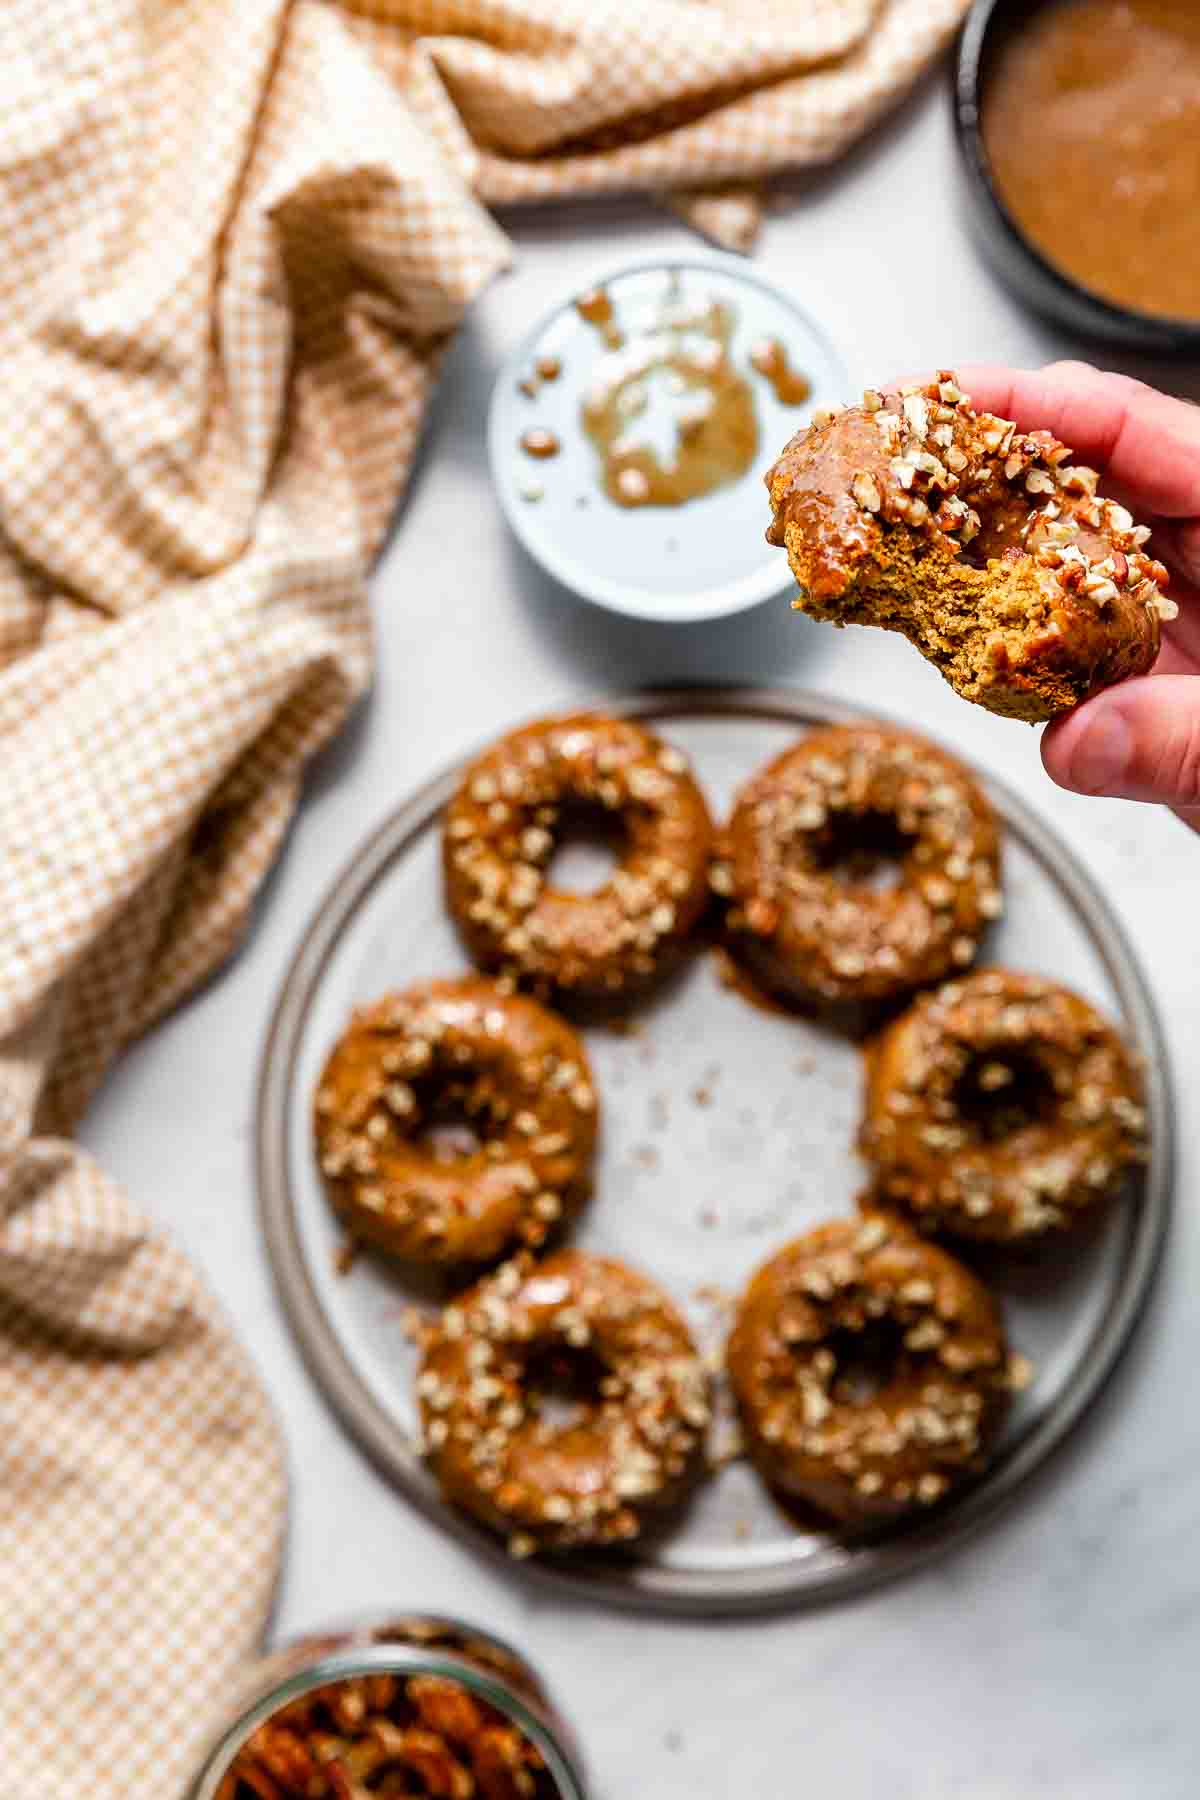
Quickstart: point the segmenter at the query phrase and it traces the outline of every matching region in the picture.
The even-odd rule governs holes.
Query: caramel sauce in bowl
[[[668,306],[648,330],[603,360],[581,406],[582,425],[601,456],[601,479],[607,495],[621,507],[681,505],[742,477],[752,465],[760,441],[753,391],[730,357],[733,318],[728,307],[716,300],[693,310]]]
[[[1081,332],[1152,350],[1200,354],[1200,16],[1191,0],[978,0],[960,39],[956,77],[957,124],[966,173],[971,222],[1003,278],[1037,309]]]

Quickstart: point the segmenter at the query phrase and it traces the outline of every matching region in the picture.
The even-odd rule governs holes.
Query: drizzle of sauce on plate
[[[536,399],[542,385],[556,381],[562,373],[563,364],[559,356],[543,355],[536,359],[532,371],[517,381],[518,392],[530,399]]]
[[[553,432],[543,428],[531,427],[524,432],[519,441],[521,449],[528,455],[537,459],[547,459],[557,455],[561,448],[560,441]]]
[[[800,406],[810,398],[812,389],[810,380],[801,372],[792,368],[785,344],[778,338],[761,339],[753,345],[749,354],[750,365],[769,382],[780,405]]]
[[[597,329],[609,348],[616,349],[622,345],[624,338],[616,319],[612,301],[606,289],[602,287],[587,289],[576,298],[575,307],[580,318]]]

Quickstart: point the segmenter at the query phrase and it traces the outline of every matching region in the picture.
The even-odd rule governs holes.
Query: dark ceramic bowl
[[[1001,46],[1025,25],[1034,10],[1054,0],[975,0],[960,37],[955,74],[955,97],[958,137],[967,179],[972,224],[1001,275],[1025,302],[1076,332],[1152,351],[1184,354],[1200,360],[1200,320],[1179,320],[1137,311],[1106,300],[1052,265],[1023,233],[1000,198],[993,181],[980,123],[982,99],[995,58]]]

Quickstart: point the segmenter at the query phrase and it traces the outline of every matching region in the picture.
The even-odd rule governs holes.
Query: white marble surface
[[[85,1140],[201,1263],[251,1349],[287,1426],[295,1504],[277,1628],[285,1632],[380,1603],[434,1603],[491,1623],[531,1646],[583,1731],[597,1800],[833,1792],[842,1800],[1018,1800],[1182,1800],[1196,1791],[1200,1565],[1192,1549],[1200,1502],[1200,1418],[1193,1387],[1200,1332],[1196,1101],[1200,1080],[1200,962],[1194,940],[1200,845],[1167,815],[1059,794],[1041,775],[1034,733],[963,706],[907,645],[878,633],[837,633],[790,615],[784,604],[699,630],[637,625],[579,608],[536,573],[506,538],[486,475],[482,428],[490,371],[531,319],[562,291],[631,256],[695,246],[677,225],[633,204],[514,219],[519,267],[488,294],[452,354],[421,464],[374,583],[380,666],[373,699],[319,769],[248,946],[229,970],[120,1065],[90,1114]],[[724,1624],[629,1618],[548,1598],[494,1572],[407,1510],[348,1441],[305,1375],[274,1298],[255,1222],[250,1135],[254,1073],[267,1010],[298,933],[331,873],[400,794],[450,757],[516,718],[598,690],[684,677],[807,684],[902,713],[1018,782],[1111,892],[1141,951],[1168,1024],[1182,1109],[1178,1225],[1151,1317],[1096,1419],[1004,1520],[924,1574],[857,1602],[805,1615]],[[1075,349],[1023,314],[977,259],[955,202],[947,91],[939,78],[843,167],[795,188],[766,230],[758,262],[827,322],[858,381],[974,357],[1031,362]]]

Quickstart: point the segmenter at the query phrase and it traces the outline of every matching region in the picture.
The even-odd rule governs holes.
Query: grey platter
[[[1163,1041],[1154,1005],[1120,925],[1088,874],[1016,794],[982,777],[1006,829],[1006,915],[985,948],[987,959],[1053,974],[1114,1015],[1146,1062],[1151,1158],[1136,1184],[1070,1252],[999,1277],[1012,1340],[1036,1366],[987,1473],[935,1511],[873,1538],[840,1542],[781,1513],[743,1461],[714,1474],[676,1529],[624,1559],[510,1562],[489,1534],[444,1506],[416,1450],[411,1348],[400,1323],[409,1306],[427,1304],[384,1259],[362,1255],[347,1276],[334,1270],[340,1234],[321,1189],[309,1142],[309,1099],[324,1056],[354,1005],[388,988],[467,966],[441,901],[439,815],[462,773],[459,765],[425,784],[386,819],[333,882],[297,948],[271,1019],[259,1077],[256,1167],[264,1232],[282,1299],[308,1366],[345,1423],[407,1498],[442,1526],[524,1578],[626,1607],[719,1614],[833,1599],[910,1570],[951,1546],[1007,1504],[1093,1407],[1146,1304],[1168,1228],[1173,1158],[1172,1104]],[[720,983],[712,957],[703,956],[640,1012],[635,1036],[597,1027],[585,1032],[602,1094],[604,1125],[595,1196],[573,1239],[643,1267],[675,1294],[704,1344],[718,1349],[728,1297],[776,1247],[824,1217],[850,1210],[862,1179],[851,1147],[859,1106],[860,1059],[853,1046],[810,1023],[752,1006]],[[807,727],[863,716],[814,693],[728,689],[674,691],[603,700],[604,709],[649,721],[691,755],[718,817],[745,776]]]

